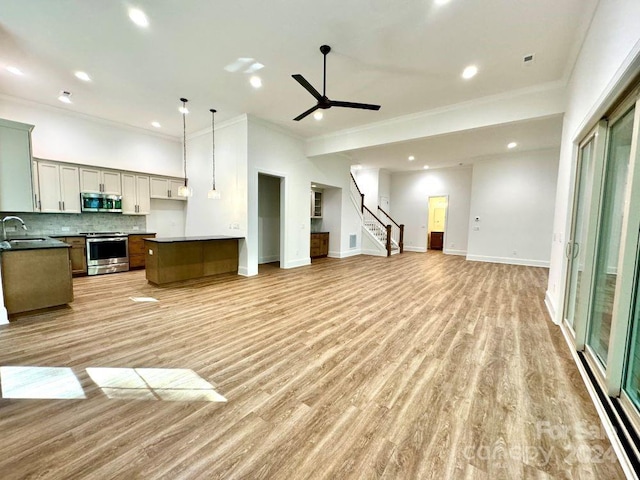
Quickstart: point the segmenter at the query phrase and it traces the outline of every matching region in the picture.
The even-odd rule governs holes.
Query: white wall
[[[185,232],[186,236],[214,235],[247,236],[247,124],[245,115],[216,126],[215,137],[216,189],[222,194],[219,200],[208,199],[207,194],[212,186],[212,141],[210,129],[199,133],[187,139],[187,169],[188,183],[193,189],[193,196],[188,199],[186,211]]]
[[[185,219],[187,202],[181,201],[157,199],[151,199],[151,213],[146,216],[146,230],[149,232],[155,232],[158,237],[177,237],[184,236],[185,228]]]
[[[125,170],[129,170],[171,176],[182,176],[182,155],[181,140],[156,134],[139,129],[116,124],[84,115],[70,113],[65,110],[0,95],[0,118],[4,118],[35,125],[32,135],[33,157]]]
[[[467,259],[471,260],[539,266],[549,266],[553,223],[553,218],[559,151],[549,150],[509,155],[501,158],[481,160],[474,164],[469,225],[469,237],[467,253]]]
[[[437,169],[426,171],[395,173],[391,175],[391,215],[399,223],[405,225],[404,248],[410,251],[426,252],[427,242],[428,196],[449,196],[449,203],[444,253],[465,255],[467,251],[469,215],[470,209],[472,177],[472,167],[458,167],[445,169]]]
[[[259,256],[258,260],[259,264],[280,261],[280,255],[280,178],[261,174],[258,178],[258,234]]]
[[[364,200],[365,205],[375,214],[377,214],[378,201],[379,197],[379,176],[380,170],[377,168],[371,168],[367,169],[355,170],[354,177],[361,193],[365,195]]]
[[[379,200],[383,197],[386,197],[390,203],[391,189],[391,173],[385,170],[380,170],[378,177],[378,204],[382,206],[382,202]],[[390,209],[386,211],[390,213]]]
[[[576,144],[587,128],[595,124],[602,115],[613,94],[620,89],[621,85],[629,81],[632,72],[638,69],[640,49],[640,29],[637,22],[640,17],[640,3],[636,0],[600,0],[568,85],[568,104],[565,115],[561,148],[554,222],[555,240],[552,247],[550,271],[546,302],[552,316],[556,322],[560,321],[561,312],[557,308],[563,304],[565,270],[564,247],[569,233],[570,221],[571,187],[576,155]]]

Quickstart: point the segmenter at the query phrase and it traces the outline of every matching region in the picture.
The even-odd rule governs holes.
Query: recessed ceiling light
[[[477,74],[478,70],[478,68],[474,65],[472,65],[465,68],[461,76],[465,79],[469,79],[473,77]]]
[[[71,93],[67,91],[62,91],[59,96],[58,99],[60,101],[64,103],[71,104],[72,102],[70,98],[71,97]]]
[[[415,159],[416,158],[412,155],[408,157],[408,161],[414,161]]]
[[[161,128],[161,124],[159,122],[155,121],[154,121],[150,123],[152,124],[151,125],[156,128]]]
[[[513,148],[517,147],[518,144],[515,142],[511,142],[506,146],[510,149],[514,149]]]
[[[316,184],[312,184],[311,186],[312,188],[316,188],[318,186]]]
[[[179,110],[180,113],[188,114],[189,112],[188,108],[185,106],[180,106],[178,110]]]
[[[262,85],[262,81],[260,77],[258,76],[252,76],[249,81],[252,86],[252,87],[256,88],[256,89],[261,87]]]
[[[24,75],[24,73],[18,68],[14,66],[7,66],[6,69],[11,73],[15,75],[20,76]]]
[[[90,77],[86,72],[82,71],[76,71],[75,74],[76,77],[81,80],[87,82],[91,81],[91,79]]]
[[[356,170],[360,170],[362,169],[362,165],[361,164],[357,164],[352,167]]]
[[[131,20],[137,25],[141,27],[149,27],[149,22],[148,18],[145,13],[141,10],[136,8],[130,8],[128,13]]]
[[[313,117],[317,120],[322,120],[323,118],[323,112],[318,110],[313,115]]]
[[[424,169],[426,170],[430,168],[428,165],[424,165],[423,168]]]

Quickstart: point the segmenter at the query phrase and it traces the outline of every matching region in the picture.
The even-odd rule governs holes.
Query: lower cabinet
[[[311,233],[310,250],[310,258],[326,257],[328,255],[329,247],[329,232],[322,232],[320,233]]]
[[[71,245],[71,249],[69,249],[71,263],[72,273],[75,276],[87,275],[86,238],[82,236],[76,237],[64,237],[57,239]]]
[[[155,238],[155,234],[130,234],[128,238],[129,260],[129,268],[134,269],[145,268],[145,253],[144,238]]]
[[[432,231],[430,235],[430,249],[435,250],[443,250],[444,236],[444,232],[434,232]]]

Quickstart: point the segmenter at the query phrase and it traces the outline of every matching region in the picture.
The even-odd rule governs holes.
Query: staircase
[[[403,253],[404,224],[399,224],[385,211],[379,206],[377,208],[377,214],[371,211],[364,203],[364,195],[360,190],[352,173],[351,176],[351,196],[354,203],[358,208],[362,217],[363,239],[363,253],[367,253],[375,255],[377,251],[382,252],[386,252],[386,256],[390,256],[394,254]],[[367,240],[372,249],[365,249],[364,245]]]

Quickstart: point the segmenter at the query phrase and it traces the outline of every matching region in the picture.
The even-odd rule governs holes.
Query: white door
[[[61,211],[60,179],[59,167],[58,165],[41,162],[38,162],[38,173],[40,197],[40,211],[44,213],[59,212]]]
[[[100,170],[96,169],[86,168],[80,168],[80,184],[82,192],[93,193],[99,193],[102,191],[101,186],[101,174]]]
[[[121,176],[120,172],[106,171],[102,171],[102,182],[103,192],[107,194],[118,195],[122,194],[121,180]]]
[[[78,168],[64,165],[60,165],[60,187],[62,207],[63,212],[68,213],[81,213],[80,191],[79,176],[79,172]]]
[[[169,180],[169,186],[170,198],[173,199],[185,201],[187,200],[187,197],[182,197],[178,195],[178,190],[183,184],[184,186],[184,181],[180,180]]]
[[[138,211],[137,213],[146,215],[150,213],[150,188],[149,177],[145,176],[136,176],[136,183]]]
[[[123,214],[133,214],[137,213],[136,210],[137,203],[136,194],[136,176],[131,174],[125,174],[123,173],[121,177],[122,183],[122,206]]]
[[[150,180],[150,198],[166,199],[170,196],[169,192],[170,188],[169,189],[168,179],[152,177]]]

